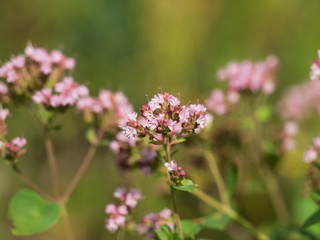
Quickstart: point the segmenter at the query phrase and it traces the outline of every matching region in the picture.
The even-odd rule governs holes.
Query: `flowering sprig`
[[[150,140],[164,143],[165,139],[176,139],[183,135],[194,133],[199,129],[204,128],[207,124],[206,109],[203,105],[199,104],[184,105],[180,106],[180,100],[167,92],[165,92],[154,96],[147,104],[142,106],[140,111],[142,118],[141,120],[137,119],[138,113],[132,113],[128,115],[128,121],[124,128],[124,133],[128,138],[132,138],[149,136]]]
[[[157,145],[149,145],[145,140],[147,139],[129,139],[121,132],[119,132],[114,140],[110,142],[109,146],[112,151],[115,155],[116,163],[118,167],[122,170],[132,170],[137,168],[141,170],[144,174],[148,175],[154,172],[160,166],[161,160],[158,151],[161,148]]]
[[[112,233],[116,231],[121,227],[124,227],[126,224],[126,219],[128,214],[132,213],[138,202],[142,197],[141,193],[138,190],[134,189],[127,191],[123,188],[118,188],[114,193],[114,197],[120,200],[120,204],[108,204],[106,207],[105,211],[109,216],[107,220],[107,224],[104,226]]]
[[[24,101],[30,98],[37,91],[44,88],[51,88],[62,79],[66,71],[73,70],[76,61],[72,58],[69,58],[63,55],[61,51],[55,50],[49,53],[45,48],[37,48],[29,44],[25,49],[24,53],[12,58],[11,60],[3,64],[0,68],[0,78],[4,79],[0,83],[0,97],[4,102],[19,101]],[[20,96],[18,100],[16,96]]]
[[[170,209],[166,208],[161,211],[161,212],[157,213],[151,212],[145,215],[141,221],[137,226],[137,232],[141,235],[143,235],[146,239],[150,239],[155,237],[154,231],[156,230],[160,230],[161,229],[161,225],[165,225],[169,227],[173,232],[174,228],[174,225],[171,219],[171,216],[172,212]]]
[[[113,131],[118,130],[118,127],[124,127],[128,119],[127,116],[129,113],[133,112],[133,107],[129,102],[126,96],[121,92],[117,92],[115,93],[108,90],[101,90],[98,97],[87,96],[79,99],[77,103],[77,107],[78,111],[82,114],[84,118],[87,123],[94,123],[100,125],[108,125],[103,128],[107,128]]]
[[[218,71],[217,75],[220,80],[228,82],[228,87],[229,91],[233,92],[233,91],[237,92],[246,91],[256,92],[261,91],[266,94],[269,94],[273,92],[275,87],[274,79],[275,77],[275,73],[278,67],[278,59],[274,56],[268,56],[265,61],[255,62],[250,61],[236,62],[229,62],[225,68]]]
[[[6,159],[12,161],[18,160],[21,156],[21,155],[25,154],[27,150],[26,150],[25,146],[27,142],[25,138],[17,137],[10,142],[4,142],[0,141],[0,143],[1,155]]]
[[[182,168],[177,166],[177,165],[178,164],[173,161],[169,161],[171,162],[167,162],[164,164],[167,169],[168,172],[170,176],[171,183],[177,186],[180,185],[182,180],[185,179],[185,173],[182,169]]]
[[[64,77],[61,81],[56,83],[53,89],[45,87],[41,90],[36,92],[32,97],[34,103],[39,104],[43,104],[47,109],[51,109],[58,108],[63,110],[70,106],[72,106],[82,97],[88,96],[88,89],[85,85],[80,85],[74,81],[72,77]]]

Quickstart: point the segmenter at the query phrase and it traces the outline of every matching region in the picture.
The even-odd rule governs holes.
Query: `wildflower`
[[[100,122],[100,124],[103,124],[104,119],[107,115],[109,119],[108,125],[109,129],[108,130],[114,129],[118,130],[118,127],[124,128],[128,119],[128,114],[133,112],[133,108],[126,97],[123,93],[119,92],[114,93],[108,90],[101,90],[98,97],[92,97],[86,96],[79,99],[77,103],[77,108],[79,112],[83,115],[86,122],[90,123],[94,121]],[[130,129],[126,129],[131,138],[134,138],[135,132]],[[111,121],[114,124],[109,125]]]
[[[127,115],[128,119],[126,123],[126,127],[123,127],[123,132],[128,138],[143,137],[148,136],[152,140],[157,139],[158,141],[157,135],[161,135],[163,139],[167,137],[170,138],[175,138],[181,135],[193,133],[198,129],[204,128],[207,124],[206,116],[206,108],[200,104],[193,104],[189,106],[184,105],[180,106],[180,100],[167,92],[155,95],[147,104],[142,106],[140,111],[141,113],[142,120],[137,120],[137,113],[132,113]]]
[[[137,203],[142,197],[141,193],[137,190],[133,189],[127,192],[124,188],[118,188],[114,193],[114,197],[118,198],[120,200],[120,204],[119,205],[115,204],[108,204],[105,209],[105,213],[109,215],[107,221],[106,219],[107,223],[105,226],[108,231],[112,232],[112,233],[116,231],[121,227],[125,226],[127,218],[126,218],[128,214],[130,214],[132,210],[136,207]]]
[[[214,89],[211,93],[211,95],[207,101],[206,100],[206,105],[209,110],[217,114],[218,115],[224,115],[227,111],[227,106],[225,101],[225,97],[222,91],[217,89]]]
[[[84,85],[80,85],[77,83],[75,83],[72,77],[65,77],[62,81],[55,84],[54,91],[50,88],[44,88],[41,90],[36,92],[32,97],[33,101],[38,104],[43,104],[45,107],[50,108],[65,107],[72,106],[82,97],[87,97],[88,93],[88,89]]]
[[[30,92],[32,97],[34,94],[42,89],[50,88],[59,82],[64,82],[65,73],[67,69],[72,69],[75,63],[73,59],[68,58],[62,54],[62,52],[58,50],[53,50],[50,54],[45,48],[37,48],[28,43],[23,54],[18,55],[12,58],[7,62],[0,66],[0,77],[5,81],[0,83],[0,96],[4,102],[17,101],[16,95],[21,95],[22,97],[18,101],[26,101],[30,100]],[[58,102],[58,97],[54,95],[54,106],[56,107],[61,105],[65,106],[74,104],[72,102],[75,97],[65,96],[64,99],[61,95]],[[84,96],[87,90],[82,86],[78,90],[78,95]],[[35,101],[40,101],[39,98]],[[49,100],[46,104],[49,104]]]
[[[304,153],[303,157],[303,161],[306,163],[310,163],[316,161],[318,159],[318,155],[320,152],[320,138],[319,136],[313,139],[313,145],[307,149]]]
[[[300,121],[304,119],[308,116],[313,112],[320,114],[320,81],[308,81],[304,83],[291,88],[287,91],[279,102],[278,106],[279,114],[283,119],[288,120]]]
[[[171,181],[176,185],[178,185],[185,177],[185,173],[182,169],[182,168],[177,166],[177,164],[173,161],[169,161],[171,162],[167,162],[164,164],[168,171],[170,176]]]
[[[1,148],[1,153],[4,158],[8,160],[12,160],[19,159],[26,151],[25,146],[27,142],[25,138],[17,137],[10,142],[0,142]]]
[[[160,230],[160,226],[163,225],[167,225],[171,230],[172,232],[174,229],[174,225],[171,219],[170,220],[171,216],[172,213],[170,209],[166,208],[159,213],[157,213],[151,212],[145,215],[141,221],[137,226],[137,232],[141,235],[142,235],[147,239],[153,238],[155,237],[154,232],[154,230]]]
[[[236,92],[247,91],[256,92],[261,91],[266,94],[269,94],[273,92],[275,87],[274,81],[274,77],[276,70],[278,66],[278,59],[274,56],[268,56],[265,61],[256,62],[256,63],[250,61],[236,62],[229,62],[225,68],[218,70],[217,76],[220,80],[228,82],[228,86],[229,92],[235,93]],[[231,99],[235,102],[239,101],[238,100],[236,95],[233,95]]]
[[[304,153],[303,157],[303,161],[306,163],[309,163],[314,161],[317,160],[318,156],[318,152],[313,148],[308,148]]]
[[[286,122],[281,133],[280,134],[280,138],[282,141],[281,147],[281,151],[286,152],[287,152],[295,148],[295,141],[294,137],[297,135],[298,131],[298,126],[296,122],[292,121],[287,121],[289,122]]]

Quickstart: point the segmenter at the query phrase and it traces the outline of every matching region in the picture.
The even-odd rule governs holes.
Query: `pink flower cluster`
[[[167,162],[164,164],[167,169],[167,170],[169,173],[171,181],[176,185],[180,183],[185,177],[185,173],[182,169],[182,168],[177,166],[177,164],[173,161],[169,161],[171,162]]]
[[[24,148],[27,142],[25,138],[17,137],[10,142],[4,142],[0,141],[0,145],[1,153],[4,158],[8,160],[15,160],[20,158],[22,154],[26,153],[26,149]]]
[[[151,212],[145,215],[142,220],[140,224],[138,224],[137,229],[138,233],[142,235],[147,239],[150,239],[155,237],[154,232],[154,230],[160,230],[160,226],[163,225],[167,225],[171,230],[172,232],[174,229],[174,225],[172,221],[170,221],[171,215],[172,213],[170,209],[166,208],[159,213],[155,213]]]
[[[170,138],[174,137],[178,137],[185,134],[193,133],[207,125],[206,108],[200,104],[192,104],[188,106],[184,105],[180,106],[180,100],[167,92],[165,92],[154,96],[147,104],[142,106],[140,112],[141,112],[142,120],[137,120],[138,113],[128,114],[128,121],[124,128],[124,133],[128,138],[132,138],[149,136],[151,140],[161,140],[156,136],[162,136],[163,140],[166,137]]]
[[[111,142],[109,146],[112,151],[116,154],[116,162],[119,167],[124,170],[139,168],[144,174],[148,175],[152,173],[159,165],[156,159],[157,156],[156,151],[158,147],[156,145],[152,146],[147,145],[147,147],[143,141],[136,141],[136,139],[130,138],[132,139],[127,138],[121,131],[116,135],[116,139]]]
[[[304,83],[293,87],[286,92],[280,101],[278,105],[279,112],[282,117],[287,120],[301,121],[303,119],[308,116],[310,112],[314,111],[320,115],[320,81],[308,81]]]
[[[226,114],[228,111],[230,107],[229,105],[234,104],[238,102],[240,97],[239,93],[236,91],[229,91],[226,96],[225,96],[224,92],[219,89],[213,89],[210,96],[206,101],[206,106],[208,110],[220,116]]]
[[[124,188],[118,188],[114,193],[114,197],[119,199],[120,200],[120,204],[119,205],[113,204],[108,204],[106,207],[105,211],[109,216],[107,220],[107,224],[104,226],[112,233],[116,231],[121,227],[126,225],[126,216],[127,215],[132,212],[132,211],[136,206],[138,202],[142,197],[141,193],[137,190],[133,189],[127,192]]]
[[[313,146],[309,147],[304,153],[303,157],[303,161],[306,163],[310,163],[316,161],[318,158],[320,151],[320,137],[317,137],[313,139]]]
[[[292,121],[290,121],[285,123],[283,130],[280,134],[280,137],[282,141],[281,147],[281,151],[284,152],[290,151],[291,150],[295,148],[295,140],[294,138],[297,134],[299,129],[297,123]]]
[[[320,80],[320,50],[318,50],[318,59],[314,60],[311,66],[310,79],[313,80]]]
[[[35,92],[35,93],[32,97],[33,101],[37,104],[43,104],[47,108],[55,108],[72,106],[82,97],[88,96],[89,91],[87,87],[83,85],[80,85],[74,81],[72,77],[64,77],[62,81],[55,83],[54,89],[48,88],[44,88],[40,91]]]
[[[115,116],[116,118],[115,124],[118,126],[125,126],[127,119],[127,115],[133,111],[133,107],[129,102],[127,98],[122,92],[118,92],[114,93],[108,90],[101,90],[98,97],[92,97],[88,96],[80,99],[77,104],[77,109],[83,114],[85,119],[89,122],[93,120],[93,116],[102,117],[111,112],[110,116]]]
[[[6,83],[0,81],[0,96],[9,94],[11,98],[18,94],[23,94],[27,95],[27,93],[32,92],[37,89],[42,88],[47,85],[47,81],[52,81],[54,83],[60,80],[66,70],[72,70],[75,65],[75,60],[64,56],[60,50],[54,50],[49,53],[45,48],[36,48],[29,44],[25,49],[24,53],[12,58],[11,60],[3,64],[0,69],[0,78],[4,79]]]
[[[219,79],[224,81],[228,81],[228,87],[229,91],[233,92],[246,91],[256,92],[261,91],[266,94],[270,94],[274,91],[275,85],[274,81],[275,79],[275,74],[278,67],[278,59],[274,56],[268,56],[265,61],[255,62],[250,61],[236,62],[229,62],[225,68],[218,71],[217,75]]]

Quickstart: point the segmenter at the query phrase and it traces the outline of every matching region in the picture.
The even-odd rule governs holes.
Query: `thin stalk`
[[[45,145],[49,162],[51,172],[52,180],[54,187],[55,193],[58,198],[61,196],[61,187],[58,170],[55,156],[51,139],[49,135],[49,130],[45,129]]]
[[[257,154],[253,156],[253,163],[261,176],[267,188],[267,190],[270,196],[270,199],[277,217],[280,221],[285,222],[289,220],[289,212],[282,192],[276,177],[271,170],[268,165],[260,160],[260,156]],[[257,104],[257,102],[253,108],[249,106],[251,118],[254,125],[255,130],[255,134],[253,134],[253,140],[257,143],[255,144],[261,145],[261,140],[256,136],[263,135],[261,125],[257,121],[254,114],[254,110]]]
[[[228,193],[225,186],[223,179],[217,164],[216,159],[212,153],[211,154],[210,150],[206,150],[204,153],[204,155],[207,160],[209,167],[214,179],[218,189],[220,197],[222,201],[225,205],[230,206],[230,203]]]
[[[124,240],[125,230],[124,226],[123,228],[121,228],[118,232],[117,236],[117,240]]]
[[[218,211],[227,215],[236,222],[244,228],[246,229],[252,234],[259,240],[270,240],[270,238],[262,232],[256,228],[248,221],[231,208],[230,207],[223,204],[218,201],[205,193],[201,190],[197,188],[191,193],[195,196],[212,207]]]
[[[274,208],[277,217],[280,221],[285,222],[289,219],[289,215],[286,204],[284,199],[283,194],[277,181],[274,175],[268,166],[265,164],[260,163],[260,164],[256,161],[254,161],[255,165],[263,179],[265,183],[270,196],[270,199]]]
[[[104,132],[101,128],[98,132],[96,140],[92,143],[84,159],[77,172],[63,196],[63,201],[66,201],[70,196],[79,183],[87,169],[91,162],[95,154],[99,143],[102,137]]]
[[[61,203],[61,207],[62,215],[61,213],[62,220],[65,230],[67,238],[67,240],[73,240],[74,238],[73,234],[71,230],[71,226],[69,217],[67,209],[65,203],[63,203],[62,205]]]
[[[175,191],[172,187],[171,189],[171,200],[174,216],[177,228],[178,234],[181,239],[184,239],[183,236],[180,220],[179,214],[177,208],[175,200]],[[170,162],[171,160],[171,152],[169,140],[167,140],[166,147],[166,152],[167,162]],[[171,187],[171,181],[170,176],[168,170],[167,172],[168,180]]]
[[[45,198],[53,202],[57,202],[56,201],[52,196],[47,193],[36,184],[26,175],[17,167],[14,167],[14,170],[18,175],[22,181],[23,182],[29,187],[38,193]]]

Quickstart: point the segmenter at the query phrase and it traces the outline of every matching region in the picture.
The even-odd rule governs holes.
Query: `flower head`
[[[156,136],[161,135],[163,139],[164,137],[175,138],[184,134],[195,133],[197,129],[203,128],[207,125],[206,114],[206,108],[200,104],[193,104],[189,106],[184,105],[180,106],[180,100],[167,92],[155,95],[147,104],[142,106],[140,112],[141,112],[142,120],[137,120],[137,113],[132,113],[128,115],[128,120],[126,123],[126,127],[123,128],[125,135],[129,138],[142,137],[149,136],[151,140],[158,139]]]

